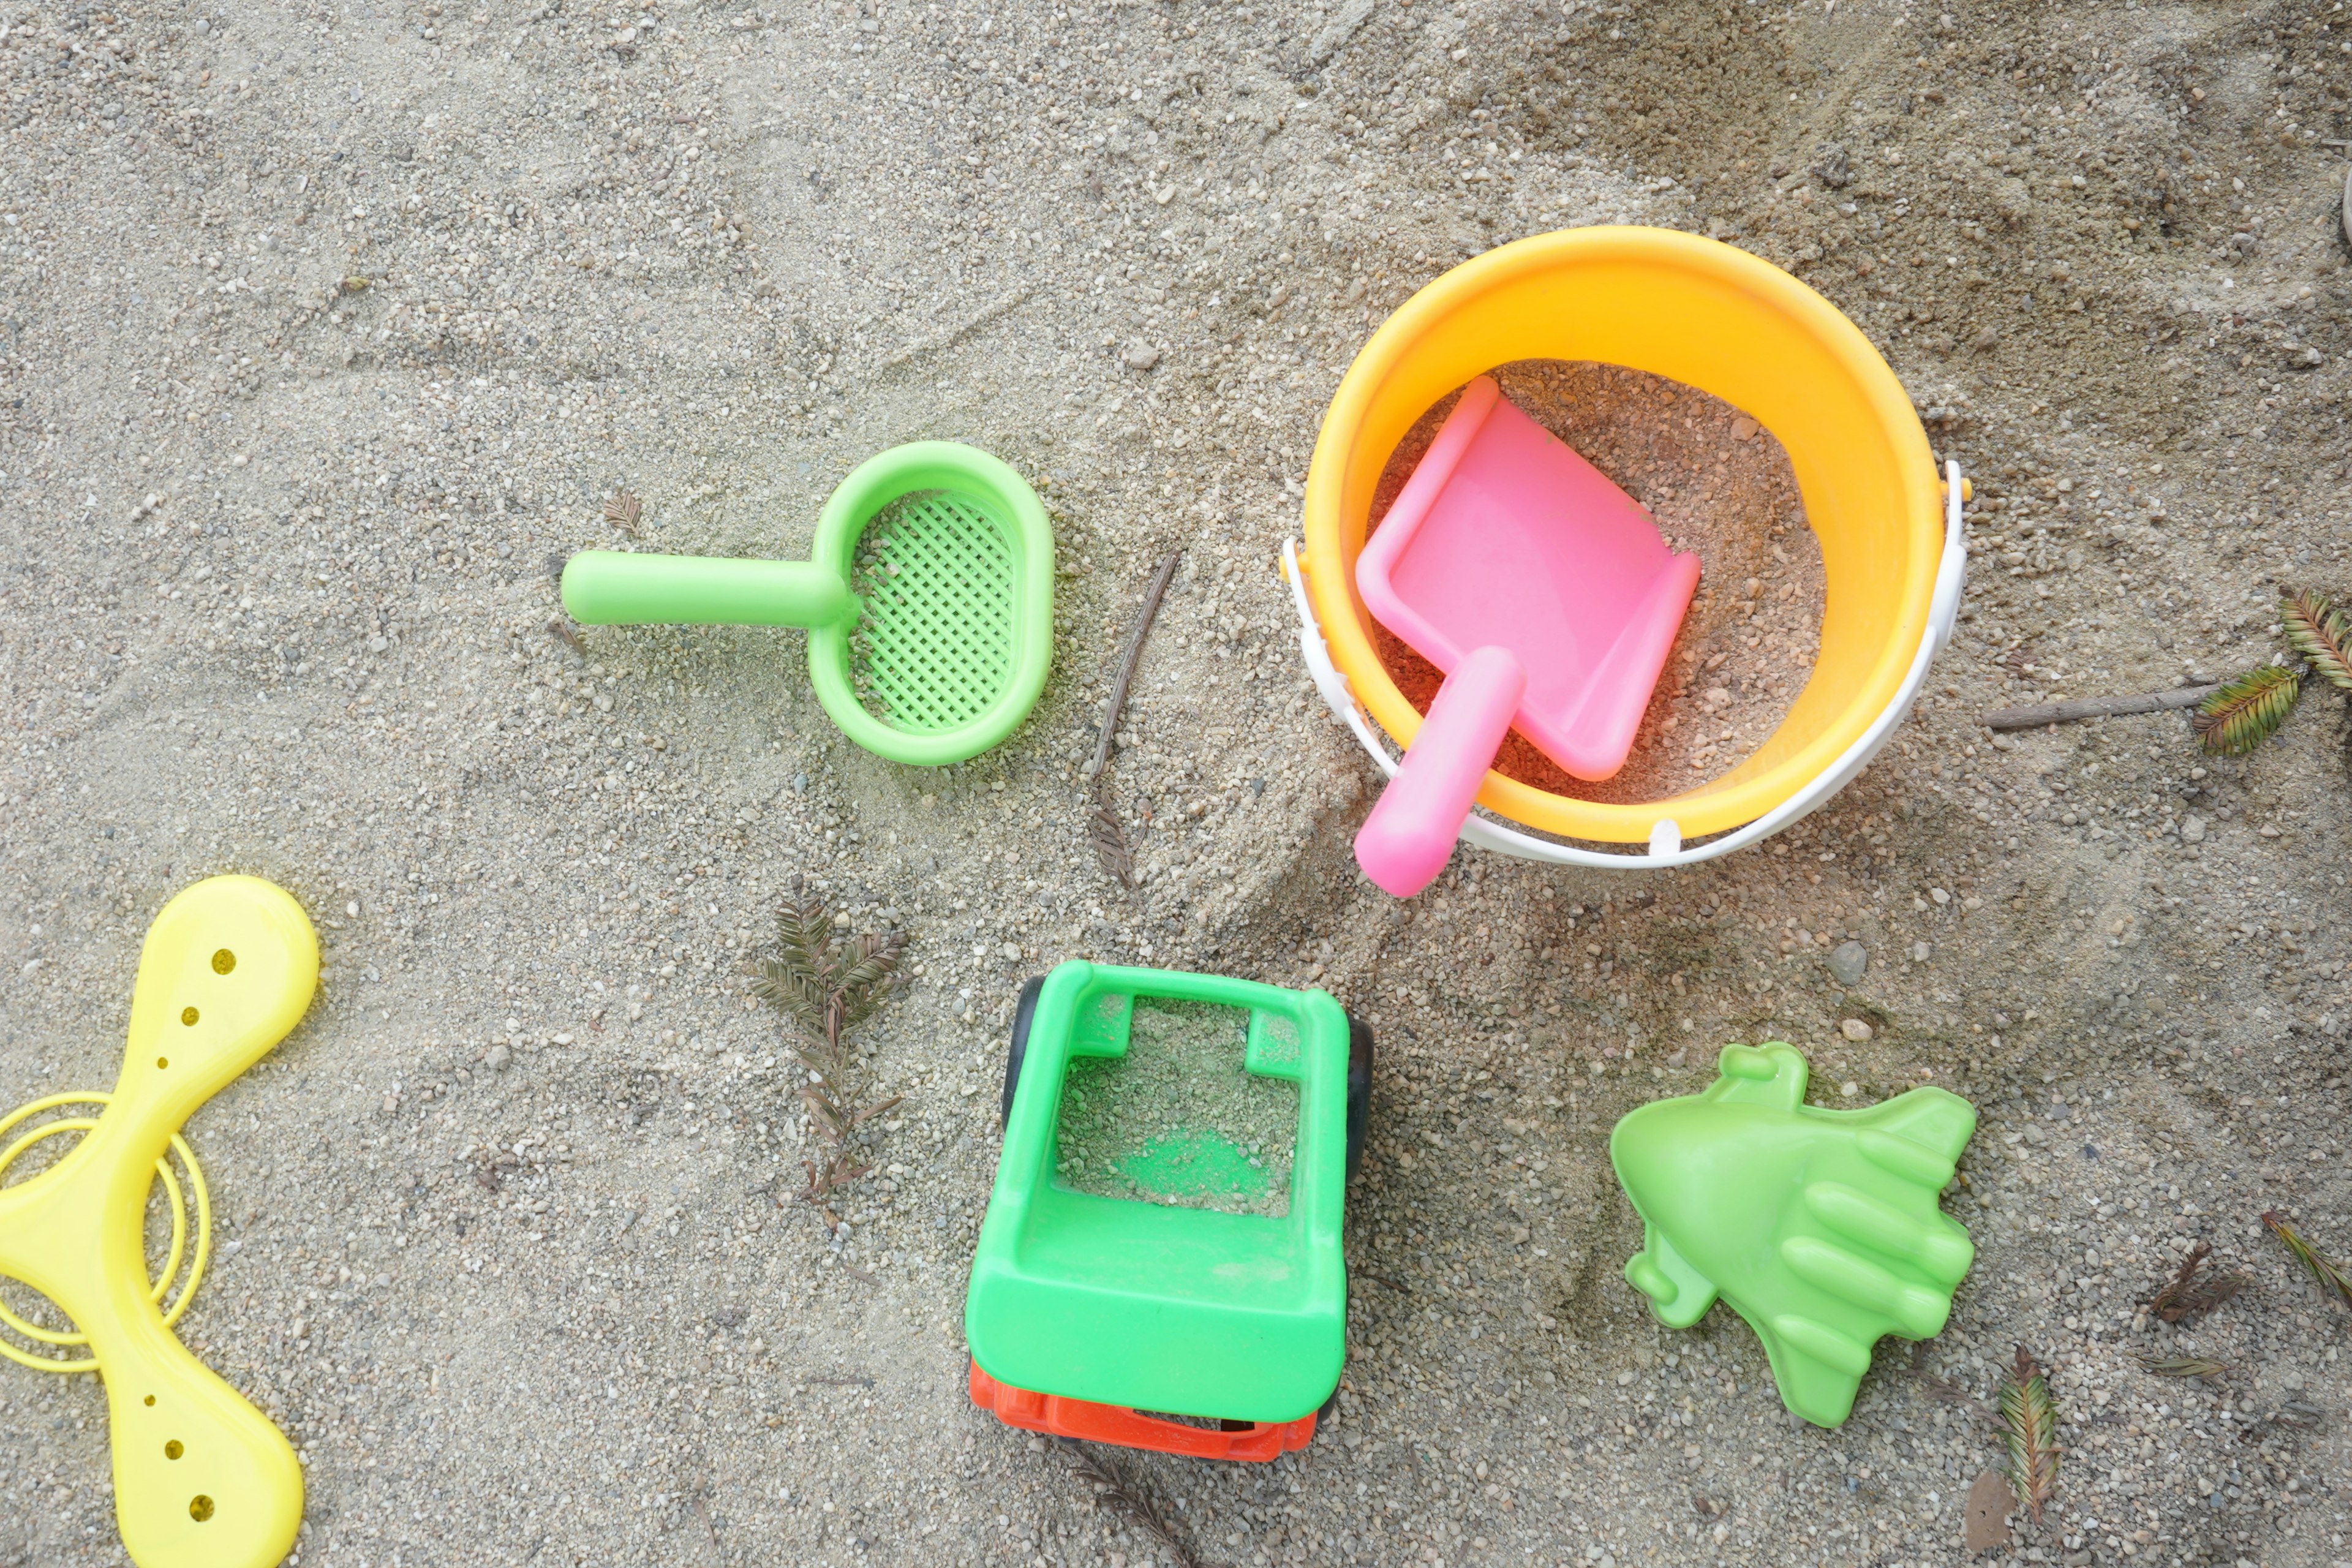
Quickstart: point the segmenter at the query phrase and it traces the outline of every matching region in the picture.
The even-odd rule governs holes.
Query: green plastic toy
[[[1341,1226],[1351,1146],[1360,1149],[1370,1073],[1370,1037],[1328,995],[1214,976],[1070,962],[1031,984],[1021,999],[1007,1069],[1007,1121],[997,1177],[979,1237],[967,1300],[967,1342],[987,1382],[1089,1405],[1239,1423],[1288,1423],[1312,1415],[1334,1393],[1343,1363],[1346,1291]],[[1213,1133],[1187,1135],[1182,1157],[1160,1165],[1147,1156],[1132,1167],[1146,1186],[1164,1177],[1172,1188],[1157,1202],[1084,1192],[1065,1176],[1058,1142],[1072,1061],[1127,1056],[1138,997],[1216,1005],[1247,1011],[1243,1062],[1249,1073],[1297,1085],[1297,1121],[1286,1210],[1281,1215],[1185,1205],[1194,1185],[1226,1184],[1243,1162],[1198,1158]],[[1118,1436],[1133,1446],[1159,1446],[1147,1436]]]
[[[1965,1228],[1940,1212],[1938,1197],[1976,1125],[1969,1102],[1941,1089],[1921,1086],[1868,1110],[1830,1110],[1803,1105],[1809,1066],[1794,1047],[1775,1041],[1755,1048],[1731,1045],[1721,1053],[1718,1079],[1701,1094],[1657,1101],[1625,1115],[1611,1134],[1611,1158],[1622,1184],[1645,1223],[1644,1247],[1626,1263],[1625,1277],[1669,1327],[1691,1327],[1720,1294],[1761,1339],[1786,1407],[1805,1420],[1832,1428],[1846,1420],[1878,1339],[1889,1333],[1917,1342],[1940,1332],[1974,1253]]]
[[[891,448],[861,464],[832,493],[819,517],[810,562],[780,562],[590,551],[573,555],[562,574],[565,609],[581,624],[727,624],[807,628],[812,682],[827,714],[852,741],[887,760],[921,766],[960,763],[1003,742],[1034,706],[1048,673],[1052,645],[1053,533],[1042,502],[1015,471],[991,455],[958,443],[919,442]]]

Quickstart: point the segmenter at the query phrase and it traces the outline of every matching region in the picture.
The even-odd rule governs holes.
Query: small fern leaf
[[[2264,665],[2231,681],[2201,703],[2192,721],[2192,729],[2208,754],[2241,756],[2252,751],[2276,731],[2294,707],[2301,691],[2300,676],[2285,666]]]
[[[2021,1345],[2016,1351],[2013,1369],[2005,1375],[1997,1396],[2008,1460],[2007,1470],[2018,1497],[2037,1526],[2055,1489],[2061,1449],[2056,1440],[2060,1414],[2043,1373]]]
[[[2300,590],[2282,600],[2282,616],[2286,639],[2316,675],[2339,689],[2352,692],[2352,617],[2325,596]]]

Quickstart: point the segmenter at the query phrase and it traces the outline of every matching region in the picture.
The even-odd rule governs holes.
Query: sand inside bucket
[[[1729,405],[1688,386],[1635,371],[1595,363],[1530,360],[1494,372],[1504,396],[1576,450],[1649,511],[1671,546],[1700,556],[1702,577],[1628,761],[1613,778],[1595,783],[1573,779],[1513,731],[1496,764],[1508,777],[1561,795],[1613,803],[1652,801],[1681,793],[1730,770],[1775,730],[1810,676],[1817,651],[1825,590],[1818,542],[1809,527],[1786,454],[1770,434]],[[1371,514],[1376,528],[1458,397],[1457,391],[1431,408],[1399,444],[1376,492]],[[1374,644],[1403,695],[1423,712],[1443,679],[1440,671],[1376,624]]]
[[[1249,1013],[1227,1005],[1139,997],[1134,1006],[1128,1053],[1122,1058],[1076,1058],[1067,1070],[1059,1123],[1057,1179],[1078,1191],[1108,1197],[1273,1216],[1286,1215],[1298,1111],[1297,1089],[1291,1081],[1252,1075],[1243,1068]]]

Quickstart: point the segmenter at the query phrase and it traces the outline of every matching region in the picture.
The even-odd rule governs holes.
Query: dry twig
[[[2043,1510],[2054,1493],[2061,1450],[2056,1439],[2059,1412],[2042,1370],[2022,1346],[2016,1348],[2013,1369],[2004,1375],[1998,1395],[2008,1459],[2007,1473],[2017,1496],[2036,1525],[2042,1523]]]
[[[1136,625],[1130,634],[1107,704],[1097,749],[1086,770],[1089,780],[1099,776],[1107,766],[1115,733],[1143,647],[1160,605],[1181,556],[1181,552],[1171,552],[1159,566],[1146,593]]]
[[[577,628],[566,616],[559,616],[549,620],[547,630],[564,644],[578,657],[584,659],[590,655],[586,643]]]
[[[2200,1278],[2200,1270],[2212,1252],[2209,1242],[2200,1239],[2171,1279],[2147,1304],[2151,1312],[2167,1323],[2177,1323],[2219,1306],[2247,1288],[2252,1282],[2249,1277],[2236,1272],[2218,1272]]]
[[[794,1056],[813,1079],[799,1091],[809,1110],[812,1130],[823,1142],[823,1159],[803,1162],[808,1180],[802,1197],[818,1205],[829,1192],[866,1173],[851,1154],[850,1142],[860,1125],[897,1105],[900,1097],[867,1104],[866,1074],[854,1047],[844,1043],[845,1032],[869,1016],[884,999],[893,980],[905,937],[896,931],[862,934],[845,941],[835,935],[833,917],[820,898],[794,898],[779,913],[780,945],[777,955],[761,962],[753,993],[781,1009],[795,1027]]]
[[[1201,1562],[1153,1503],[1148,1491],[1118,1457],[1091,1445],[1070,1439],[1060,1439],[1057,1445],[1080,1478],[1089,1486],[1098,1505],[1105,1505],[1160,1542],[1173,1559],[1177,1568],[1201,1568]]]
[[[1090,820],[1092,842],[1103,868],[1124,888],[1134,888],[1132,854],[1104,777],[1128,693],[1150,627],[1182,552],[1175,551],[1163,560],[1150,581],[1136,624],[1129,636],[1107,703],[1097,748],[1086,770],[1094,804]]]
[[[1985,728],[1997,731],[2019,731],[2063,722],[2166,710],[2195,706],[2221,689],[2217,683],[2164,691],[2110,698],[2084,698],[2055,703],[1996,710],[1984,715],[1980,721]]]

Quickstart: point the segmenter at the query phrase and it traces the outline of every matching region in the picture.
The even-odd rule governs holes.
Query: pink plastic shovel
[[[1358,862],[1375,883],[1400,898],[1416,893],[1440,872],[1507,731],[1514,728],[1574,777],[1604,780],[1622,768],[1701,572],[1696,556],[1670,552],[1643,509],[1574,451],[1501,397],[1496,382],[1485,375],[1470,383],[1356,563],[1357,587],[1373,616],[1446,674],[1403,763],[1354,841]]]

